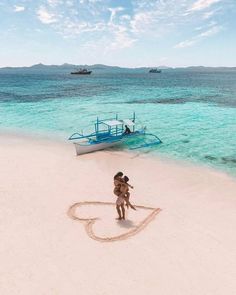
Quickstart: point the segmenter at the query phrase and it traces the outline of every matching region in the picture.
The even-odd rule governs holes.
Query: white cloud
[[[203,32],[198,36],[203,37],[207,37],[215,35],[221,31],[222,29],[222,27],[220,26],[216,26],[218,25],[214,26],[208,30],[204,32]]]
[[[112,38],[111,37],[111,42],[107,42],[106,48],[105,49],[107,53],[110,50],[117,50],[130,47],[133,45],[136,40],[136,38],[134,38],[130,32],[129,28],[129,24],[131,17],[126,14],[118,14],[121,12],[125,10],[125,8],[123,7],[117,7],[113,8],[108,8],[108,9],[111,13],[110,18],[107,24],[106,25],[106,30]]]
[[[82,4],[91,3],[96,3],[104,1],[102,0],[80,0],[78,1]]]
[[[119,18],[122,20],[130,20],[131,18],[131,16],[126,14],[124,15],[123,15]]]
[[[79,35],[83,33],[96,32],[100,31],[104,31],[104,23],[97,23],[94,25],[84,21],[85,22],[75,22],[68,20],[63,23],[63,28],[58,28],[65,37],[69,37],[75,35]]]
[[[47,0],[48,4],[51,6],[55,6],[59,5],[63,3],[62,0]]]
[[[176,0],[158,0],[160,1],[152,0],[140,0],[138,1],[134,1],[134,13],[130,22],[130,26],[133,33],[137,35],[143,34],[149,34],[154,37],[157,37],[165,34],[180,24],[184,22],[188,22],[191,16],[189,12],[187,12],[189,5],[189,0],[178,0],[178,5],[176,4]]]
[[[42,23],[50,25],[52,29],[66,38],[78,38],[81,44],[92,43],[101,44],[100,40],[103,40],[104,47],[114,49],[133,47],[137,40],[151,39],[155,41],[162,36],[168,37],[171,32],[176,32],[180,37],[185,27],[191,28],[194,23],[193,31],[197,36],[181,42],[174,47],[181,48],[192,46],[197,43],[202,39],[217,33],[217,28],[212,29],[216,24],[206,25],[206,21],[212,18],[218,7],[213,10],[211,6],[216,3],[223,0],[132,0],[122,1],[122,6],[110,6],[117,2],[109,0],[44,0],[44,5],[40,6],[37,12],[37,16]],[[199,27],[195,30],[194,27]]]
[[[73,7],[74,3],[73,1],[69,0],[67,0],[66,3],[66,5]]]
[[[215,13],[215,11],[210,11],[203,14],[203,19],[208,19],[212,17]]]
[[[112,50],[117,50],[132,47],[133,45],[137,40],[133,38],[132,38],[127,34],[118,31],[118,32],[115,33],[114,41],[109,44],[108,42],[106,49],[107,51]]]
[[[150,27],[152,23],[153,17],[152,12],[138,12],[140,13],[136,13],[133,18],[130,22],[131,28],[134,33],[138,33],[146,31],[147,27]]]
[[[193,30],[198,31],[199,31],[203,29],[203,27],[201,26],[199,27],[197,27]]]
[[[209,27],[211,28],[187,40],[181,42],[175,45],[174,48],[180,49],[181,48],[191,47],[192,46],[199,42],[203,39],[205,39],[211,36],[215,35],[220,32],[223,28],[224,27],[217,25],[213,25],[215,26],[210,27],[211,25],[210,23]]]
[[[193,46],[197,41],[197,39],[193,39],[195,38],[187,40],[186,40],[179,43],[174,46],[174,48],[184,48]]]
[[[199,0],[197,1],[193,4],[189,10],[190,11],[197,11],[205,9],[209,7],[214,4],[219,2],[223,0]]]
[[[122,11],[125,9],[122,7],[117,7],[113,8],[109,8],[107,9],[111,12],[110,21],[110,22],[114,22],[113,21],[117,13]]]
[[[37,12],[38,18],[42,23],[47,24],[51,24],[57,22],[57,18],[56,18],[55,14],[49,12],[45,7],[41,6],[38,10]]]
[[[125,48],[128,48],[132,46],[136,41],[136,39],[130,35],[126,27],[122,26],[115,26],[113,30],[114,37],[113,42],[109,45],[108,43],[107,50],[110,49],[114,50]]]
[[[21,12],[25,10],[25,8],[26,7],[22,6],[15,5],[14,7],[14,11],[17,12]]]

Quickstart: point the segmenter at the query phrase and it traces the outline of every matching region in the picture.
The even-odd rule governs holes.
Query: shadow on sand
[[[118,220],[117,223],[120,227],[125,228],[131,228],[135,227],[135,223],[134,225],[133,221],[129,220]]]

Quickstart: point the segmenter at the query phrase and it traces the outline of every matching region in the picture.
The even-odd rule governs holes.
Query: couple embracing
[[[130,203],[129,199],[130,197],[129,188],[134,188],[128,183],[129,179],[127,176],[124,176],[123,178],[123,174],[122,172],[118,172],[114,177],[114,194],[117,196],[116,205],[117,212],[119,216],[118,218],[119,220],[124,219],[125,219],[125,204],[127,208],[131,207],[134,210],[136,210],[134,206]]]

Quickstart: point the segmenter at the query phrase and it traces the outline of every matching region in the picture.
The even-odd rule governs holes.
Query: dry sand
[[[232,295],[236,294],[236,181],[223,173],[205,168],[124,153],[107,151],[76,157],[72,145],[24,137],[10,136],[0,134],[0,239],[0,295],[7,295],[119,295],[123,294],[148,295]],[[116,214],[114,206],[110,203],[114,202],[112,178],[119,169],[128,175],[135,188],[131,193],[133,203],[140,206],[137,211],[129,210],[127,220],[120,222],[115,220]]]

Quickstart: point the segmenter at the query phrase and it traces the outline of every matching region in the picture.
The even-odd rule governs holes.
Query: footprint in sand
[[[114,222],[115,207],[115,203],[105,202],[100,202],[96,201],[92,202],[85,201],[76,203],[71,206],[68,211],[68,216],[74,220],[77,220],[83,222],[85,227],[86,232],[90,238],[100,242],[111,242],[123,240],[131,237],[142,231],[156,216],[161,210],[160,208],[155,208],[143,206],[134,206],[139,210],[127,213],[132,215],[133,213],[132,220],[127,220]],[[99,216],[104,216],[101,218],[97,217]],[[110,206],[109,211],[107,206]]]

